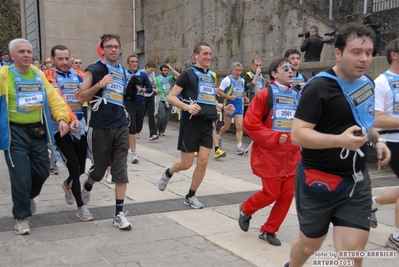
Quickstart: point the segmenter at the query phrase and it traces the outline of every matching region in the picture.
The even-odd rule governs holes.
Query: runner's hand
[[[73,120],[70,124],[69,128],[71,132],[76,133],[78,132],[79,126],[79,122],[76,118],[75,120]]]

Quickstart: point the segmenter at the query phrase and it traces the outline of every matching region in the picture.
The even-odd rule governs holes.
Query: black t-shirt
[[[310,81],[304,88],[294,117],[313,124],[316,124],[314,130],[323,133],[339,135],[350,127],[357,124],[352,113],[350,106],[345,97],[338,83],[332,79],[324,77],[317,77]],[[302,148],[302,162],[320,170],[338,175],[349,176],[353,173],[353,160],[354,152],[351,150],[349,155],[345,160],[340,158],[342,148],[320,149],[312,149]],[[356,163],[356,171],[364,170],[367,156],[361,157],[357,154]],[[365,155],[366,153],[366,143],[360,148]],[[333,69],[329,69],[327,72],[335,76]]]
[[[128,124],[128,122],[124,107],[108,102],[105,105],[103,100],[97,110],[91,112],[90,127],[97,128],[106,129],[113,128],[117,128]],[[108,67],[99,61],[91,65],[84,71],[90,71],[93,77],[93,81],[92,85],[96,84],[99,81],[106,75],[108,74]],[[101,98],[103,89],[100,89],[95,95]],[[93,98],[94,101],[97,98]]]
[[[197,100],[198,88],[198,78],[192,69],[188,68],[181,73],[176,82],[176,85],[183,88],[181,95],[183,100]],[[217,119],[217,113],[216,106],[207,104],[197,103],[201,108],[197,115],[193,115],[192,119],[200,118],[198,119],[208,119],[213,121]],[[189,117],[192,115],[186,111],[184,111],[183,116]],[[199,72],[205,73],[202,68],[195,67]]]

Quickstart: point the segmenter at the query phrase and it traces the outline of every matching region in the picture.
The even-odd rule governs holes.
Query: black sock
[[[189,191],[187,195],[186,194],[186,199],[187,199],[195,195],[196,191],[196,190],[189,189]]]
[[[85,190],[87,191],[91,191],[93,187],[93,185],[88,183],[87,181],[84,185]]]
[[[122,212],[123,211],[124,201],[123,199],[121,200],[116,199],[116,212],[115,216],[116,216],[120,213],[118,212]]]
[[[165,172],[168,177],[171,178],[173,174],[172,174],[169,172],[170,168],[168,168],[168,170],[167,168]]]
[[[219,146],[215,146],[214,150],[215,148],[215,153],[219,148]]]

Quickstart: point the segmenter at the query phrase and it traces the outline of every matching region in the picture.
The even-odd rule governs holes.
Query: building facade
[[[384,0],[349,1],[317,0],[283,0],[279,1],[259,0],[111,0],[21,0],[21,7],[23,36],[33,43],[35,57],[43,59],[48,57],[53,46],[59,44],[66,45],[71,51],[71,55],[83,59],[84,67],[98,59],[96,48],[102,33],[115,33],[121,35],[122,47],[121,62],[125,63],[127,57],[133,53],[138,53],[141,68],[148,61],[155,61],[157,65],[164,63],[169,63],[178,70],[183,70],[192,59],[193,47],[199,40],[211,44],[213,56],[212,70],[229,70],[231,62],[240,61],[245,67],[249,67],[252,59],[260,57],[265,67],[275,58],[283,55],[284,51],[289,48],[299,48],[303,39],[298,37],[298,33],[306,32],[311,25],[318,25],[320,35],[328,39],[324,34],[340,27],[347,21],[360,21],[364,13],[375,9],[375,2],[380,3]],[[398,24],[397,14],[399,7],[391,6],[387,9],[377,12],[376,16],[390,32],[385,32],[385,43],[397,36],[397,27],[389,27]],[[333,60],[333,46],[325,44],[320,61]],[[386,17],[382,14],[393,14]]]

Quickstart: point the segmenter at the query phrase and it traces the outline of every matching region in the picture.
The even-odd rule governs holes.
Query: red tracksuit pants
[[[290,176],[286,179],[274,178],[262,178],[262,190],[256,193],[255,193],[244,202],[243,201],[242,209],[245,214],[250,215],[254,214],[257,211],[273,203],[274,203],[268,218],[266,222],[260,227],[260,232],[268,232],[273,234],[278,231],[285,218],[291,204],[293,198],[294,192],[294,176]]]

